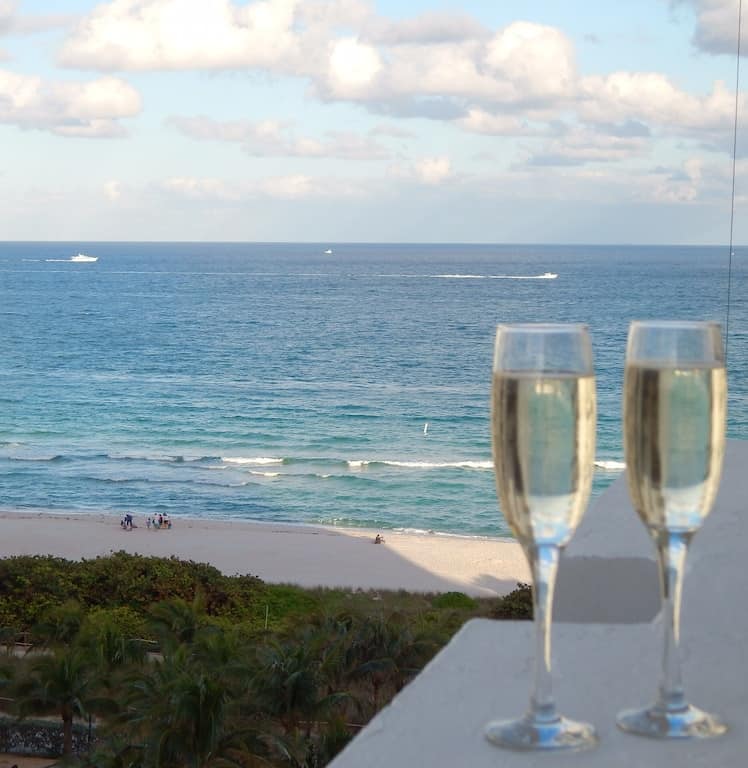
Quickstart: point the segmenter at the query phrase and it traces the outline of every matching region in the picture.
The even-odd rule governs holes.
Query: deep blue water
[[[620,401],[627,325],[634,318],[726,319],[728,248],[471,245],[6,243],[0,246],[0,508],[129,512],[137,516],[163,511],[178,515],[389,528],[413,528],[474,535],[507,533],[498,511],[490,459],[488,410],[493,334],[498,321],[584,321],[592,328],[598,391],[598,461],[621,462]],[[729,328],[730,436],[748,437],[747,281],[748,249],[737,249],[733,263]],[[617,470],[599,468],[594,482],[597,493],[617,476]],[[97,263],[69,263],[78,250],[98,256]],[[551,271],[558,279],[507,279],[499,276],[535,276]]]

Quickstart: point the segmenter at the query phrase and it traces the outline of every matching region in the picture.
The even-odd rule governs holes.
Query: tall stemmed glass
[[[726,372],[720,328],[716,322],[632,322],[629,332],[624,383],[624,442],[629,491],[635,509],[652,536],[658,553],[664,632],[663,669],[657,697],[653,705],[619,714],[617,722],[623,731],[656,738],[685,738],[718,736],[727,729],[716,717],[689,705],[684,694],[679,656],[680,611],[684,566],[689,543],[711,509],[718,487],[725,445],[726,396]]]
[[[596,399],[590,338],[585,325],[561,324],[500,325],[497,330],[493,369],[492,410],[493,453],[498,493],[505,518],[523,548],[533,574],[536,641],[535,678],[529,709],[521,719],[488,723],[484,734],[494,744],[520,750],[583,749],[597,742],[594,726],[560,717],[552,694],[550,633],[552,604],[560,551],[569,542],[584,513],[591,487],[595,445]]]

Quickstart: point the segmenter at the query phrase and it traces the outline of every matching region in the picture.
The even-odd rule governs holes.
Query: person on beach
[[[378,534],[377,534],[374,541],[375,544],[380,544],[385,542],[384,538]]]

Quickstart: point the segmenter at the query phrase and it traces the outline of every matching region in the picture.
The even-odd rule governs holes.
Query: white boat
[[[539,276],[540,279],[555,279],[559,276],[558,275],[557,273],[546,272]]]
[[[70,261],[78,263],[87,263],[96,262],[98,258],[94,256],[90,256],[80,253],[70,258]]]
[[[323,252],[327,255],[329,255],[333,253],[332,249],[328,249]]]

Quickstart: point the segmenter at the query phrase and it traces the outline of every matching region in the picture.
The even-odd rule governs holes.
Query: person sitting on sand
[[[377,534],[374,540],[375,545],[376,544],[380,544],[385,542],[384,538],[378,534]]]

